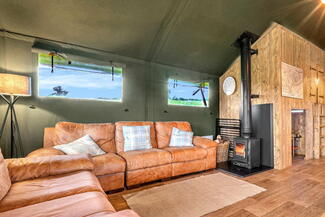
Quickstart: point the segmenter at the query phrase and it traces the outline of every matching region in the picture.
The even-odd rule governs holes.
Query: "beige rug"
[[[129,194],[123,196],[130,208],[137,212],[142,217],[199,217],[203,215],[217,210],[264,191],[265,189],[233,177],[220,173],[202,176],[178,182],[156,187],[138,192]]]

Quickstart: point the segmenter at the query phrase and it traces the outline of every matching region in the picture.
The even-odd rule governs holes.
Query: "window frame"
[[[167,105],[170,106],[186,107],[189,108],[203,108],[207,109],[210,108],[210,102],[209,104],[210,98],[210,81],[206,80],[206,81],[199,82],[184,80],[174,78],[170,77],[167,80]],[[202,102],[203,105],[195,105],[177,104],[170,104],[169,101],[170,101],[169,96],[169,84],[170,80],[176,80],[180,82],[184,82],[196,84],[204,83],[208,83],[208,89],[207,98],[206,100],[207,106],[204,105],[203,100],[203,99],[199,102]]]
[[[124,78],[123,73],[125,69],[125,65],[119,64],[114,64],[116,68],[120,68],[122,72],[121,73],[121,98],[118,100],[109,99],[101,98],[81,98],[75,97],[55,96],[41,96],[40,91],[41,91],[39,79],[40,79],[40,72],[39,68],[40,64],[39,55],[42,54],[47,54],[43,53],[38,53],[37,56],[37,77],[36,75],[37,81],[37,96],[38,98],[51,99],[61,99],[65,100],[84,101],[99,101],[104,102],[119,103],[123,103],[124,93]],[[99,60],[94,60],[93,62],[87,58],[77,57],[78,58],[74,58],[74,61],[81,63],[94,65],[111,67],[111,65],[105,64],[98,64]],[[111,73],[107,75],[111,76]],[[87,59],[86,61],[84,60]]]

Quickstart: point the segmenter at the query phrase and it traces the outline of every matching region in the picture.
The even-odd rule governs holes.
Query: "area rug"
[[[266,190],[260,187],[222,173],[215,173],[217,174],[206,175],[182,181],[160,186],[134,193],[131,193],[123,196],[130,208],[137,212],[142,217],[199,217],[203,215],[217,210],[264,191]]]

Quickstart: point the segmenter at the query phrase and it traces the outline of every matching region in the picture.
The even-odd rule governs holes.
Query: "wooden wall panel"
[[[310,68],[310,77],[309,81],[310,81],[309,85],[310,93],[309,98],[310,96],[310,100],[312,103],[316,103],[317,101],[317,91],[316,80],[318,76],[318,73],[316,69],[314,68]]]
[[[282,168],[282,160],[281,153],[283,152],[282,143],[282,131],[280,127],[282,122],[281,122],[284,116],[282,112],[281,103],[281,94],[282,88],[280,72],[281,72],[281,59],[282,53],[281,49],[282,41],[281,33],[281,29],[278,25],[271,33],[272,44],[270,44],[270,58],[271,62],[269,64],[271,81],[273,85],[270,85],[270,89],[269,93],[270,97],[270,103],[273,103],[273,116],[274,148],[274,168]]]
[[[325,69],[324,51],[323,53],[322,50],[318,48],[318,52],[317,52],[319,57],[318,60],[317,68],[318,74],[318,83],[319,81],[318,88],[318,101],[320,104],[324,104],[325,102],[325,72],[324,67]]]
[[[325,127],[321,127],[323,128],[320,128],[320,141],[319,139],[320,145],[320,156],[325,156]],[[320,116],[319,114],[320,121],[320,125],[325,126],[325,105],[323,104],[324,105],[320,105]]]
[[[270,85],[269,93],[270,92],[271,92],[270,97],[271,95],[270,102],[276,103],[279,103],[282,89],[281,80],[281,76],[280,72],[281,66],[281,55],[282,57],[281,48],[282,41],[281,32],[281,28],[277,25],[270,34],[272,43],[270,45],[270,62],[268,67],[270,68],[270,81],[274,85]]]
[[[317,92],[318,98],[318,103],[323,104],[325,103],[324,95],[325,93],[325,76],[323,72],[322,74],[319,70],[318,75],[318,94]]]
[[[251,46],[259,51],[258,55],[252,57],[252,94],[257,94],[261,97],[252,100],[253,104],[273,103],[274,115],[273,119],[274,127],[274,156],[275,168],[280,169],[288,167],[292,164],[291,145],[291,109],[304,109],[306,112],[306,134],[305,138],[306,150],[306,159],[317,158],[320,147],[314,147],[314,119],[316,108],[313,104],[318,101],[325,104],[325,100],[320,96],[325,95],[325,74],[320,76],[319,71],[324,70],[325,66],[324,51],[320,49],[301,37],[278,24],[272,24],[270,28],[263,34],[257,42]],[[282,97],[281,72],[281,61],[303,69],[304,73],[304,99],[297,99],[286,97]],[[238,118],[240,106],[240,87],[238,87],[236,93],[231,96],[225,96],[220,88],[220,117],[225,118]],[[238,57],[229,69],[220,78],[220,87],[222,87],[223,80],[229,76],[234,76],[239,86],[240,84],[240,60]],[[315,82],[318,75],[320,79],[319,87]],[[317,91],[319,91],[319,95],[317,98]],[[313,69],[317,70],[314,73]]]
[[[224,75],[219,78],[220,95],[219,96],[220,101],[219,106],[219,110],[220,118],[232,118],[237,119],[239,118],[240,108],[240,78],[240,60],[238,57],[233,64]],[[236,89],[234,94],[230,96],[228,96],[224,93],[222,89],[223,87],[223,83],[226,77],[228,77],[229,76],[234,77],[236,81]]]

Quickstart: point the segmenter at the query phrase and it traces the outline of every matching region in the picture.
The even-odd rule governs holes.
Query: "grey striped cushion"
[[[172,132],[172,133],[169,146],[172,147],[182,147],[195,146],[192,144],[193,138],[193,132],[185,131],[183,131],[177,128],[173,127]]]
[[[124,151],[141,150],[150,149],[152,148],[151,144],[150,135],[150,128],[149,124],[144,126],[123,126],[124,147]]]

